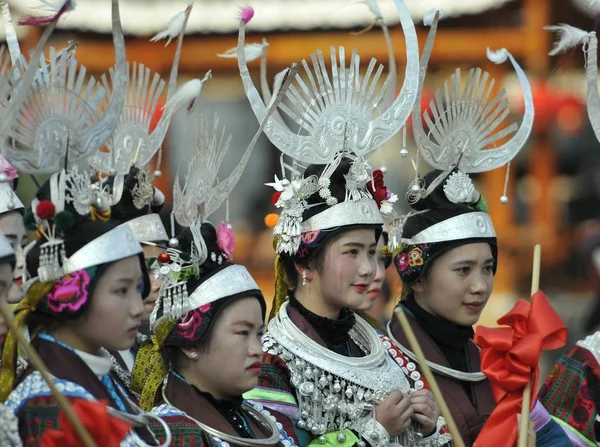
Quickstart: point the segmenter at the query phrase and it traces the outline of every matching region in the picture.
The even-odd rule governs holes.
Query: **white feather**
[[[246,61],[249,62],[256,60],[263,56],[265,50],[269,44],[264,39],[262,43],[254,43],[245,45],[244,50]],[[237,47],[227,49],[224,53],[217,54],[218,57],[225,58],[230,58],[232,59],[237,58]]]
[[[186,20],[188,14],[191,7],[192,2],[189,2],[188,6],[185,10],[178,13],[168,22],[164,30],[158,33],[149,40],[153,42],[167,38],[168,39],[165,46],[169,45],[172,39],[177,38],[183,30]]]
[[[556,32],[558,36],[558,40],[554,44],[553,49],[547,54],[553,56],[568,50],[569,49],[577,46],[583,43],[589,39],[590,33],[567,24],[561,24],[557,25],[544,27],[544,29],[552,32]]]
[[[508,51],[504,48],[494,51],[492,51],[488,46],[487,51],[487,59],[496,64],[500,64],[505,63],[508,57]]]
[[[199,97],[203,86],[212,76],[210,69],[202,80],[198,79],[195,79],[185,82],[167,102],[163,108],[164,113],[168,116],[173,115],[177,110],[185,105],[187,106]]]
[[[50,11],[56,13],[67,3],[69,3],[68,7],[66,12],[74,10],[76,6],[75,0],[41,0],[42,5],[35,9],[37,9],[46,11]]]
[[[376,20],[381,20],[382,18],[382,14],[376,0],[364,0],[364,2],[369,8],[372,13],[375,17]]]
[[[445,11],[441,10],[432,9],[432,10],[425,14],[423,18],[423,25],[428,27],[431,26],[435,17],[436,13],[439,13],[439,19],[442,19],[444,16],[444,12]]]

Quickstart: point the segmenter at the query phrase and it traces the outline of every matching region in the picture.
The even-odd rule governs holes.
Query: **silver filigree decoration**
[[[152,182],[152,178],[145,169],[139,169],[136,175],[136,184],[132,190],[133,202],[134,206],[139,210],[151,204],[154,194],[154,188]]]
[[[98,190],[99,189],[93,187],[92,184],[89,173],[86,171],[81,171],[76,166],[65,172],[65,201],[72,204],[76,212],[81,216],[90,214],[90,207],[94,205]]]
[[[469,175],[460,171],[456,171],[449,176],[443,188],[445,194],[449,201],[456,204],[461,203],[465,203],[469,204],[475,202],[475,187]]]

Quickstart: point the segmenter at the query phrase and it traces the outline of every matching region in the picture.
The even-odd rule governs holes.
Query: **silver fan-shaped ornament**
[[[378,83],[384,67],[372,59],[363,78],[360,74],[360,58],[355,49],[350,55],[348,64],[345,48],[332,47],[330,51],[331,73],[327,70],[324,56],[320,50],[311,55],[310,63],[304,59],[301,63],[305,76],[296,75],[279,108],[301,127],[302,132],[293,132],[284,124],[273,118],[268,120],[265,133],[274,145],[283,153],[302,163],[326,164],[331,162],[338,151],[345,150],[364,157],[382,145],[400,130],[409,116],[416,97],[419,67],[418,44],[415,28],[408,9],[402,0],[394,0],[406,40],[407,61],[404,86],[391,105],[386,109],[384,103],[389,84],[389,76],[380,89]],[[242,22],[238,42],[238,65],[246,94],[259,121],[264,119],[267,109],[249,74],[245,54],[245,28]]]
[[[525,113],[520,128],[514,123],[506,127],[501,127],[509,112],[509,103],[504,89],[495,95],[492,94],[495,82],[488,73],[478,68],[469,70],[464,83],[461,70],[457,69],[442,89],[438,89],[423,117],[427,125],[428,131],[424,129],[422,117],[421,102],[422,91],[428,63],[433,47],[437,23],[434,22],[423,51],[421,66],[419,92],[413,112],[413,133],[419,151],[428,164],[437,169],[446,170],[455,167],[466,173],[482,172],[491,170],[507,164],[525,144],[533,128],[534,110],[531,86],[524,72],[507,50],[503,49],[493,52],[488,49],[488,60],[498,64],[510,60],[519,80],[524,95]],[[499,146],[495,146],[496,142],[514,133],[513,137],[507,142]]]
[[[127,83],[125,91],[125,98],[122,111],[113,134],[106,144],[108,152],[98,152],[87,161],[92,167],[100,172],[122,174],[126,175],[133,164],[139,167],[147,165],[160,148],[166,135],[173,114],[164,112],[153,130],[149,129],[166,83],[161,77],[142,64],[134,62],[127,65]],[[175,94],[182,46],[185,29],[192,7],[191,3],[182,14],[182,21],[167,91],[167,101]],[[115,72],[112,68],[109,73],[110,81],[105,74],[101,77],[102,84],[107,93],[105,102],[109,102],[109,94],[116,86]]]
[[[31,60],[28,66],[39,64],[40,70],[26,100],[15,111],[16,120],[7,133],[8,138],[4,148],[6,156],[15,167],[23,172],[39,174],[55,172],[64,167],[66,157],[71,165],[85,159],[104,145],[113,132],[122,109],[126,80],[125,45],[119,15],[118,0],[112,0],[113,36],[116,58],[114,85],[108,106],[102,113],[99,107],[104,94],[104,89],[97,85],[94,78],[87,78],[87,72],[84,66],[80,66],[72,53],[62,54],[51,47],[48,61],[42,56]]]

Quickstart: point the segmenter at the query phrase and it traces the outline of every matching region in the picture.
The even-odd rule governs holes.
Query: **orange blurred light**
[[[279,218],[279,215],[275,213],[270,213],[265,216],[264,220],[265,224],[268,228],[274,228]]]
[[[583,119],[582,108],[572,104],[568,104],[570,105],[565,105],[559,109],[556,118],[557,123],[561,130],[565,132],[570,134],[577,133],[580,129],[583,123]]]

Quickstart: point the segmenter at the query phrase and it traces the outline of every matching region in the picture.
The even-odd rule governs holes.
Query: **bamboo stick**
[[[0,299],[0,313],[5,320],[10,331],[12,331],[19,343],[27,353],[29,362],[38,370],[49,387],[56,400],[58,405],[68,418],[77,434],[85,447],[97,447],[93,439],[85,427],[74,412],[68,400],[59,391],[53,381],[45,365],[37,353],[29,343],[16,325],[12,311],[4,299]]]
[[[394,313],[400,324],[407,338],[413,352],[417,357],[420,368],[422,373],[425,377],[438,404],[443,417],[445,418],[447,425],[453,439],[455,447],[466,447],[461,437],[458,428],[446,403],[439,387],[427,363],[426,358],[414,333],[404,313],[401,309],[396,309]]]
[[[530,420],[531,392],[531,379],[530,379],[524,389],[523,394],[521,418],[521,423],[519,428],[518,447],[527,447],[528,443],[528,431]],[[541,244],[535,244],[534,251],[532,272],[531,295],[532,296],[539,290],[541,261]]]

